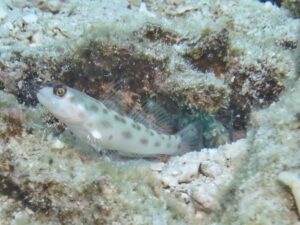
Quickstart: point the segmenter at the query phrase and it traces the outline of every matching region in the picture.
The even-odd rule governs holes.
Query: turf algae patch
[[[152,42],[162,42],[166,44],[170,44],[170,45],[183,43],[183,42],[188,40],[188,39],[181,36],[177,33],[172,31],[172,30],[165,29],[161,26],[159,24],[147,23],[142,29],[141,31],[136,31],[135,34],[139,36],[140,41],[143,41],[143,39],[147,39]]]
[[[227,62],[226,59],[228,47],[228,30],[224,29],[222,31],[215,33],[209,31],[203,32],[203,36],[195,44],[190,44],[190,48],[183,56],[198,70],[203,71],[201,72],[213,71],[217,77],[226,71]]]
[[[281,81],[285,75],[279,72],[276,68],[266,67],[262,64],[259,66],[248,66],[244,68],[232,68],[229,72],[232,77],[229,83],[229,85],[232,90],[230,97],[230,107],[232,110],[233,115],[232,115],[235,119],[234,123],[234,127],[238,129],[245,129],[246,126],[249,119],[249,115],[252,110],[258,108],[263,108],[268,106],[272,103],[278,101],[280,95],[285,88],[283,82]]]
[[[167,59],[163,60],[158,60],[151,56],[147,56],[141,52],[140,52],[132,45],[122,47],[116,44],[109,43],[98,41],[90,41],[87,45],[79,46],[77,51],[78,53],[74,58],[70,67],[69,71],[63,74],[59,78],[64,82],[80,90],[84,89],[86,93],[98,99],[103,99],[108,92],[116,92],[120,90],[119,95],[125,97],[128,103],[133,101],[139,96],[144,94],[153,95],[157,86],[157,82],[167,76],[167,72],[165,66]]]

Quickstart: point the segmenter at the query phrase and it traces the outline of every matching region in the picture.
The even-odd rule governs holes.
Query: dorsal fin
[[[153,129],[160,133],[171,134],[175,134],[176,130],[172,122],[171,116],[166,110],[153,100],[146,96],[141,96],[137,93],[132,91],[129,84],[128,85],[128,80],[121,79],[123,80],[114,81],[106,86],[109,86],[104,91],[102,102],[107,107],[121,114],[126,115],[133,119],[133,120],[142,124],[151,129]]]
[[[144,98],[141,105],[141,110],[132,109],[130,114],[129,115],[132,119],[138,122],[143,124],[147,127],[155,130],[161,133],[171,134],[175,133],[175,129],[173,123],[172,125],[171,115],[167,113],[167,111],[162,107],[158,104],[149,98],[147,99]]]
[[[125,105],[125,103],[123,99],[119,98],[117,94],[119,90],[123,89],[124,84],[124,80],[120,80],[118,81],[113,81],[109,83],[102,84],[102,89],[103,92],[101,101],[107,108],[120,112],[126,108]]]

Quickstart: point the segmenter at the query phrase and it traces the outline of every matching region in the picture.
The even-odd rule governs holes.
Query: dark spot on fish
[[[171,144],[169,142],[167,145],[167,148],[170,148],[171,146]]]
[[[104,107],[102,110],[104,114],[108,114],[108,110]]]
[[[160,142],[155,142],[154,146],[156,147],[160,147],[161,146]]]
[[[108,138],[108,140],[112,140],[113,136],[111,134]]]
[[[69,99],[69,100],[71,103],[75,102],[76,99],[75,96],[71,96]]]
[[[153,136],[154,136],[154,132],[151,130],[149,130],[150,135]]]
[[[141,137],[140,142],[145,145],[148,144],[148,139],[144,138],[142,138]]]
[[[128,139],[132,137],[132,133],[129,131],[123,131],[122,134],[124,137]]]
[[[89,107],[90,110],[94,112],[98,112],[99,109],[97,105],[93,104],[92,103]]]
[[[115,113],[114,118],[115,120],[126,124],[126,120],[124,119],[125,118],[120,116],[116,114]]]
[[[124,116],[123,118],[122,116],[120,121],[125,124],[126,124],[126,119],[125,121]]]
[[[138,130],[141,130],[141,126],[139,124],[135,123],[134,124],[133,122],[132,127]]]
[[[80,111],[77,113],[77,117],[80,117],[78,118],[83,119],[85,116],[84,112]]]
[[[112,123],[107,122],[109,121],[103,120],[99,123],[101,123],[102,126],[103,124],[103,126],[108,128],[113,126],[110,124]]]

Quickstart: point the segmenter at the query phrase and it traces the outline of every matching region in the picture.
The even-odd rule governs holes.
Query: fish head
[[[62,122],[69,124],[76,124],[80,123],[86,119],[86,114],[83,101],[84,101],[81,96],[82,94],[74,89],[63,84],[58,82],[56,82],[44,86],[39,89],[37,93],[37,97],[40,103],[44,106],[56,117]]]

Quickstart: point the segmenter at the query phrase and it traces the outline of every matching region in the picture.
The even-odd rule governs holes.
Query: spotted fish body
[[[131,117],[124,116],[115,111],[108,108],[101,102],[83,93],[59,83],[43,87],[38,91],[37,95],[39,102],[43,105],[56,117],[62,122],[64,122],[67,126],[74,134],[94,147],[94,148],[101,149],[115,150],[124,155],[136,155],[149,156],[162,154],[171,155],[180,152],[182,147],[181,138],[179,135],[173,135],[163,134],[148,128],[144,125],[135,121]]]

